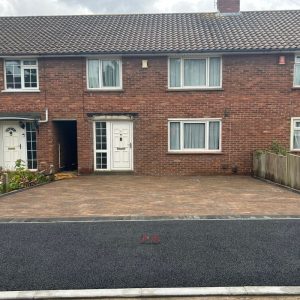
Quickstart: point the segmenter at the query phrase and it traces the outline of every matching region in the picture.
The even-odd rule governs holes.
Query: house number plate
[[[9,147],[8,150],[15,150],[15,147]]]
[[[126,148],[125,147],[121,148],[117,147],[117,150],[125,150]]]

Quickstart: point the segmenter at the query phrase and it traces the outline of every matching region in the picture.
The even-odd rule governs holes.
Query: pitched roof
[[[0,56],[17,55],[62,55],[101,54],[161,53],[184,52],[218,52],[282,50],[300,50],[300,10],[296,11],[266,11],[244,12],[233,15],[220,15],[216,13],[194,13],[160,14],[105,15],[59,16],[15,17],[0,17]]]

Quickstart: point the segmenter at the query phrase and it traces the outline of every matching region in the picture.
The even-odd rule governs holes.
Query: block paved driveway
[[[220,215],[300,215],[300,194],[245,176],[220,176],[168,177],[116,176],[84,176],[56,182],[29,190],[0,198],[0,218],[44,218],[79,217],[140,216],[197,216]]]

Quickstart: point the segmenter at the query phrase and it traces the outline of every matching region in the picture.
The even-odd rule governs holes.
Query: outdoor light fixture
[[[286,59],[284,55],[281,55],[279,58],[279,65],[285,65],[286,63]]]
[[[25,129],[25,123],[22,121],[20,121],[19,124],[20,128]]]
[[[143,69],[147,69],[148,67],[148,60],[142,60],[142,67]]]

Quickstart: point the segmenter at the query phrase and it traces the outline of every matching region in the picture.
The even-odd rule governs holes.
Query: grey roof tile
[[[118,54],[141,53],[199,52],[242,51],[285,50],[300,50],[300,11],[265,11],[261,12],[243,12],[239,14],[222,16],[216,13],[194,13],[160,14],[105,15],[59,16],[15,17],[0,17],[0,56],[19,55],[62,55],[99,54],[114,53]]]

